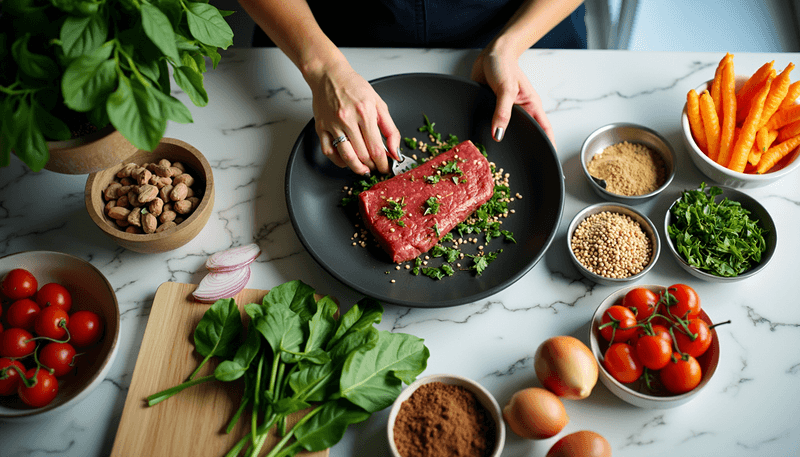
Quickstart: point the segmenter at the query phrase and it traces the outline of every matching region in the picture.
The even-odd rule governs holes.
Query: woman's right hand
[[[340,167],[348,167],[357,174],[365,175],[375,170],[385,174],[391,172],[387,152],[396,159],[400,144],[401,136],[390,115],[386,104],[375,91],[371,85],[345,62],[340,62],[306,77],[313,96],[313,111],[315,119],[315,128],[319,137],[323,153],[335,164]],[[348,139],[334,146],[334,140],[343,136]]]

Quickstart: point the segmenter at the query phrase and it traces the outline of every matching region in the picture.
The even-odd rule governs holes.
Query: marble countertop
[[[182,248],[163,254],[139,254],[121,249],[99,231],[85,211],[83,194],[86,177],[30,172],[14,157],[11,166],[0,170],[0,256],[26,250],[56,250],[75,255],[96,265],[114,286],[121,309],[120,350],[108,378],[86,399],[66,414],[31,424],[0,424],[1,457],[68,456],[105,456],[111,450],[156,288],[166,281],[197,283],[204,273],[203,263],[210,253],[237,245],[255,242],[263,248],[248,287],[266,289],[296,278],[349,304],[361,298],[322,269],[303,248],[290,223],[283,192],[285,165],[294,141],[312,116],[310,90],[288,59],[276,49],[235,49],[225,52],[219,67],[204,76],[210,101],[207,107],[195,108],[181,92],[175,94],[192,108],[194,124],[170,124],[166,134],[196,146],[214,167],[217,200],[209,222],[200,235]],[[711,78],[722,53],[672,53],[605,51],[529,50],[520,63],[540,95],[555,130],[558,152],[567,182],[563,216],[556,239],[540,262],[516,283],[494,296],[467,305],[442,309],[414,309],[387,305],[380,328],[424,337],[431,354],[425,374],[454,373],[478,380],[503,404],[520,388],[539,385],[533,369],[533,352],[545,338],[565,333],[588,342],[588,323],[597,305],[616,289],[584,280],[568,260],[565,241],[567,224],[581,208],[601,201],[582,176],[578,154],[583,140],[598,127],[613,122],[633,122],[652,128],[667,138],[676,150],[678,171],[668,190],[639,207],[657,223],[663,241],[663,216],[682,190],[697,186],[704,178],[691,162],[681,140],[679,118],[687,90]],[[571,421],[557,438],[530,442],[509,434],[503,456],[543,456],[559,436],[588,428],[608,438],[615,456],[748,455],[790,456],[800,454],[800,314],[794,286],[798,278],[796,259],[800,253],[800,173],[779,182],[746,192],[761,201],[773,215],[780,236],[778,253],[770,265],[754,278],[726,285],[702,282],[683,272],[666,251],[641,283],[666,285],[683,282],[697,289],[710,316],[716,321],[731,319],[732,323],[718,328],[722,354],[717,372],[705,390],[693,401],[671,410],[645,410],[623,403],[599,382],[589,399],[564,402]],[[368,79],[406,72],[435,72],[467,77],[476,52],[465,50],[345,49],[353,67]],[[330,453],[331,457],[388,455],[385,430],[388,409],[351,428]],[[736,53],[737,73],[751,73],[766,61],[775,60],[776,69],[800,60],[799,54]],[[222,449],[202,455],[217,456],[227,451]]]

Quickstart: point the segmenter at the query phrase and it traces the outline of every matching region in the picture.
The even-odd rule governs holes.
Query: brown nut
[[[122,197],[120,196],[126,195],[134,188],[132,185],[124,185],[118,188],[117,189],[117,197]]]
[[[170,185],[172,184],[168,184],[159,190],[159,197],[166,203],[170,201],[170,194],[174,186]]]
[[[163,209],[164,203],[162,199],[157,197],[148,204],[148,211],[152,214],[157,217],[162,213]]]
[[[191,212],[192,208],[192,203],[188,200],[184,199],[175,203],[174,206],[175,212],[182,215],[185,215]]]
[[[192,206],[192,210],[196,209],[198,207],[201,200],[200,198],[196,197],[191,197],[186,199],[191,202]]]
[[[175,185],[169,195],[172,201],[178,201],[182,200],[186,198],[188,193],[188,187],[183,182],[179,184]]]
[[[191,174],[187,173],[182,173],[182,174],[178,176],[173,179],[173,185],[176,185],[180,183],[183,183],[190,187],[194,184],[194,179]]]
[[[113,219],[118,220],[126,220],[130,212],[128,208],[117,206],[115,206],[108,211],[108,216]]]
[[[127,163],[117,172],[116,176],[119,178],[126,178],[130,177],[132,172],[139,167],[136,163]]]
[[[120,179],[119,182],[123,187],[125,186],[129,186],[135,183],[134,182],[130,177],[124,177]]]
[[[111,200],[107,202],[105,206],[105,213],[108,214],[109,210],[114,207],[117,206],[126,206],[124,205],[119,205],[118,202],[119,201]]]
[[[172,166],[169,168],[170,172],[170,177],[174,178],[174,177],[178,176],[183,173],[183,170],[174,166]]]
[[[122,219],[118,220],[115,220],[116,225],[122,228],[128,227],[130,225],[127,220],[128,219]]]
[[[157,165],[168,168],[172,166],[170,160],[166,159],[167,158],[163,158],[158,161]]]
[[[154,233],[157,227],[158,222],[155,216],[149,213],[147,213],[142,216],[141,224],[142,222],[142,227],[143,231],[147,234]]]
[[[137,226],[141,226],[142,224],[141,219],[142,221],[142,214],[141,210],[137,209],[132,211],[128,214],[127,220],[130,225]]]
[[[159,177],[170,177],[172,176],[171,171],[169,166],[157,165],[154,168],[154,173]]]
[[[172,167],[177,168],[182,173],[186,172],[186,169],[184,165],[180,162],[174,162],[172,165]]]
[[[152,175],[150,171],[142,167],[137,169],[132,172],[131,177],[135,180],[138,185],[144,185],[148,183]]]
[[[116,199],[117,195],[117,190],[122,187],[120,183],[114,181],[109,184],[104,191],[104,197],[106,201]]]
[[[139,234],[143,233],[141,228],[136,226],[132,226],[132,225],[125,228],[125,232],[133,234]]]
[[[143,204],[148,203],[157,197],[159,192],[158,188],[155,185],[147,184],[140,187],[138,194],[138,198],[139,202]]]
[[[163,211],[161,215],[160,215],[158,219],[162,224],[164,223],[171,222],[175,220],[177,216],[176,212],[169,210],[171,211]]]
[[[136,191],[132,189],[127,195],[128,199],[130,205],[134,207],[140,207],[141,205],[138,200],[138,190]]]
[[[176,227],[177,225],[174,221],[169,221],[158,226],[156,230],[157,233],[160,232]]]
[[[127,194],[120,197],[116,200],[116,206],[128,207],[129,203],[129,202]]]

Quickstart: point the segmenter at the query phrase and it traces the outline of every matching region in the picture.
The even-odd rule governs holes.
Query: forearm
[[[584,0],[528,0],[519,8],[499,34],[488,47],[495,53],[507,54],[517,58],[526,50],[532,46],[582,4]]]

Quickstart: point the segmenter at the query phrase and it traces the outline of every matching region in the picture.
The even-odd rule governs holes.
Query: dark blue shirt
[[[413,47],[436,48],[482,48],[494,38],[522,4],[524,0],[355,0],[349,1],[307,0],[319,25],[329,38],[339,47]],[[585,9],[582,5],[533,46],[539,48],[586,48]],[[253,42],[254,46],[268,46],[273,45],[258,27]]]

